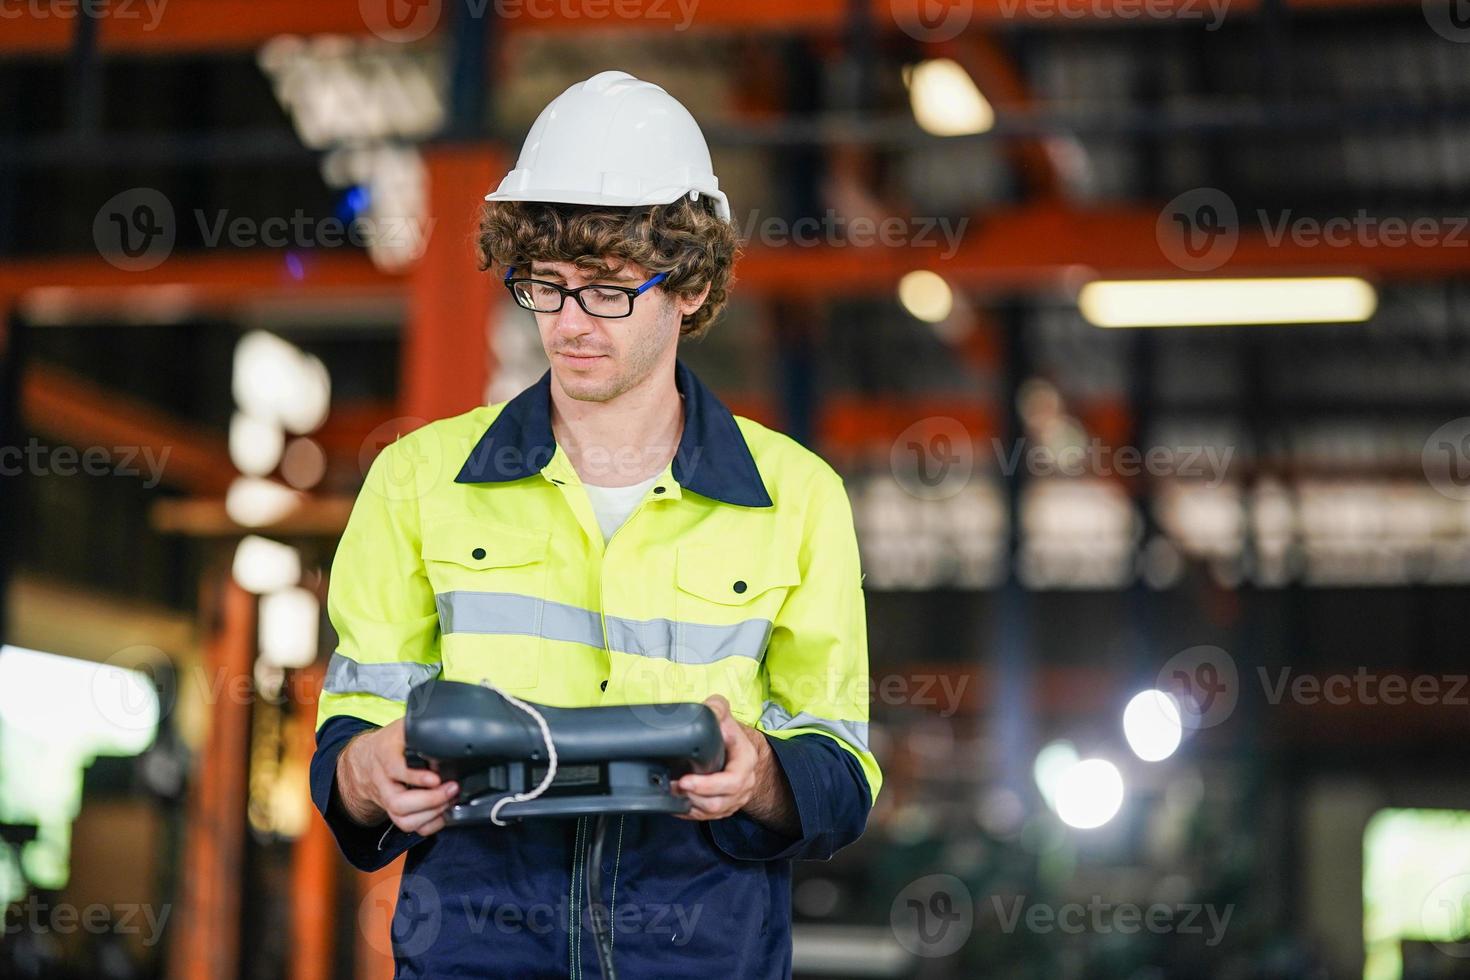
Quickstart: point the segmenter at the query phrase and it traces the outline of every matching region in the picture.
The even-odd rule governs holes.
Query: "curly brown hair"
[[[682,319],[680,338],[701,338],[725,305],[739,249],[735,226],[714,213],[707,197],[695,203],[686,196],[670,204],[631,208],[529,202],[493,201],[483,205],[478,236],[480,269],[528,268],[532,262],[570,262],[586,272],[608,275],[627,261],[668,277],[657,287],[683,297],[697,297],[707,285],[710,292],[698,310]]]

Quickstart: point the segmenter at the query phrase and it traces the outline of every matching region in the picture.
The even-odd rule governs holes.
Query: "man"
[[[604,72],[565,91],[535,121],[516,168],[487,199],[480,240],[484,263],[535,318],[551,369],[514,399],[429,424],[389,445],[372,465],[335,557],[328,610],[340,640],[323,685],[311,794],[352,864],[371,871],[408,852],[392,933],[399,977],[579,977],[599,970],[584,896],[589,820],[547,820],[445,829],[444,815],[459,787],[404,764],[403,711],[409,687],[434,676],[490,684],[526,700],[564,707],[704,700],[719,716],[728,759],[722,772],[681,777],[673,789],[690,800],[689,814],[614,817],[603,862],[615,968],[623,977],[688,976],[713,968],[740,980],[790,976],[790,860],[826,859],[861,833],[882,777],[867,744],[866,630],[858,555],[848,499],[835,471],[790,439],[730,412],[676,357],[679,339],[703,334],[724,304],[736,250],[735,234],[698,125],[664,90],[620,72]]]

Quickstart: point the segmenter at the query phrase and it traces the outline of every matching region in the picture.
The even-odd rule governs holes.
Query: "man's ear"
[[[681,295],[676,297],[676,304],[681,316],[689,316],[700,309],[709,295],[710,287],[708,283],[701,292],[694,296],[685,296]]]

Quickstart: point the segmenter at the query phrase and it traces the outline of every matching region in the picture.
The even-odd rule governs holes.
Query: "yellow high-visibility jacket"
[[[674,379],[685,404],[685,425],[677,452],[626,522],[606,542],[576,471],[551,435],[549,374],[513,399],[426,425],[388,445],[373,462],[332,564],[328,611],[339,638],[320,699],[312,795],[353,863],[374,868],[418,842],[416,835],[350,825],[334,800],[335,755],[355,732],[401,718],[409,688],[432,677],[492,684],[526,700],[562,707],[699,700],[722,693],[736,718],[766,734],[792,788],[802,826],[801,840],[783,840],[742,815],[710,823],[706,845],[690,843],[691,822],[651,817],[650,847],[715,846],[711,855],[684,853],[693,866],[709,860],[735,875],[739,861],[828,856],[859,833],[882,779],[868,741],[868,665],[862,577],[850,506],[841,478],[826,463],[788,437],[732,414],[680,361]],[[759,937],[779,926],[789,952],[789,897],[775,894],[764,914],[787,922],[760,924]],[[458,961],[429,951],[427,973],[449,975]]]

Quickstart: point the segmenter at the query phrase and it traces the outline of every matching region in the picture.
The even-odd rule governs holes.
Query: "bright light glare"
[[[925,61],[915,66],[908,76],[911,106],[916,123],[928,133],[940,136],[966,135],[986,132],[993,127],[995,120],[994,110],[964,68],[952,59],[940,58]]]
[[[303,588],[290,588],[262,597],[260,604],[259,641],[261,658],[268,663],[284,668],[298,668],[310,665],[316,659],[319,618],[319,602],[314,594]]]
[[[1168,758],[1178,747],[1182,738],[1182,721],[1178,705],[1168,693],[1151,688],[1136,695],[1129,702],[1123,714],[1124,733],[1129,745],[1137,756],[1144,761],[1153,762]]]
[[[93,755],[134,755],[151,745],[160,716],[157,693],[143,672],[7,645],[0,647],[0,725],[57,743],[83,747]]]
[[[301,495],[295,491],[266,479],[241,476],[235,479],[227,490],[225,504],[227,515],[237,524],[247,527],[259,527],[273,524],[285,518],[299,505]]]
[[[1092,324],[1102,327],[1241,325],[1362,322],[1370,318],[1377,308],[1377,291],[1364,280],[1352,276],[1284,279],[1233,279],[1098,281],[1083,285],[1077,301],[1082,315]]]
[[[904,275],[899,283],[898,294],[900,302],[909,313],[918,319],[932,323],[940,323],[948,318],[953,308],[954,297],[951,288],[945,280],[934,272],[926,270],[915,270]]]
[[[288,545],[255,535],[248,535],[239,542],[233,559],[232,572],[235,581],[243,588],[255,594],[271,593],[294,585],[300,580],[301,566],[299,553]]]
[[[1073,745],[1065,739],[1049,743],[1039,751],[1033,766],[1033,774],[1039,790],[1046,804],[1055,811],[1057,807],[1056,803],[1057,793],[1063,779],[1068,771],[1077,764],[1079,757]]]
[[[325,419],[329,408],[331,386],[327,370],[320,360],[303,352],[288,342],[268,332],[255,329],[241,338],[235,348],[232,379],[232,391],[237,404],[249,415],[278,422],[291,433],[304,434],[320,426]]]
[[[273,419],[266,419],[236,411],[231,420],[228,438],[229,454],[236,467],[243,473],[252,476],[265,476],[276,468],[281,459],[284,445],[284,434],[279,424]]]
[[[1113,763],[1102,759],[1087,759],[1078,762],[1064,772],[1056,791],[1056,812],[1063,822],[1076,829],[1093,829],[1108,823],[1118,812],[1124,799],[1124,785],[1121,773]]]

